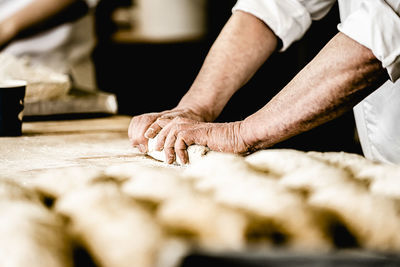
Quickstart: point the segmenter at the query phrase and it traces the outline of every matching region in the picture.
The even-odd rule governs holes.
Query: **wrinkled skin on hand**
[[[174,162],[177,155],[184,164],[188,163],[188,159],[187,148],[191,145],[195,144],[205,146],[214,151],[235,153],[238,154],[246,154],[249,150],[249,146],[244,142],[241,126],[241,122],[223,123],[212,123],[200,122],[180,117],[176,117],[164,126],[158,135],[156,149],[159,150],[163,149],[168,163],[170,164]]]
[[[133,147],[137,147],[143,153],[148,152],[147,144],[149,138],[154,138],[161,130],[164,127],[172,120],[177,117],[185,118],[200,122],[205,120],[201,116],[192,111],[188,109],[174,109],[166,111],[157,113],[150,113],[134,116],[131,120],[128,130],[128,135],[130,140]]]

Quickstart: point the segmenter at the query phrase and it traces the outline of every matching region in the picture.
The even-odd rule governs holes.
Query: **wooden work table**
[[[49,169],[76,167],[89,168],[104,168],[113,165],[136,162],[138,161],[150,164],[161,164],[161,163],[146,157],[130,146],[127,134],[130,117],[126,116],[115,115],[115,116],[90,119],[55,121],[23,122],[23,135],[19,137],[0,137],[0,177],[7,178],[27,179]]]
[[[139,266],[146,267],[165,266],[188,267],[208,265],[217,266],[296,266],[300,264],[316,266],[399,266],[400,228],[398,209],[400,191],[392,190],[398,188],[398,166],[375,164],[355,155],[327,154],[341,159],[334,164],[324,163],[324,154],[314,154],[315,159],[300,151],[296,157],[287,157],[286,151],[277,150],[261,151],[265,156],[262,161],[234,158],[230,155],[215,154],[203,162],[187,166],[181,173],[160,168],[142,168],[137,164],[173,168],[184,168],[165,164],[145,156],[130,146],[127,134],[130,116],[115,116],[77,120],[24,122],[22,137],[0,137],[0,178],[11,178],[23,183],[28,192],[4,182],[0,187],[4,204],[1,209],[0,251],[13,245],[23,249],[26,244],[21,242],[34,235],[32,244],[46,246],[42,239],[35,241],[36,236],[41,236],[43,227],[30,210],[32,206],[45,208],[26,197],[38,192],[51,200],[43,199],[50,212],[67,218],[64,230],[76,229],[74,235],[88,255],[102,266]],[[58,228],[51,236],[61,245],[73,245]],[[14,249],[9,257],[0,258],[0,266],[5,260],[26,258],[25,250]],[[56,265],[46,262],[40,254],[35,266],[51,267]],[[13,217],[22,205],[27,207],[20,217]],[[348,162],[358,162],[363,168],[354,168]],[[275,165],[282,166],[282,175],[277,174]],[[52,243],[42,251],[46,256],[49,249],[54,247]],[[119,172],[100,172],[110,167]],[[17,218],[16,223],[8,223],[9,218]],[[77,259],[77,266],[88,266]],[[88,169],[101,170],[93,175]],[[313,188],[305,195],[303,188]],[[51,225],[51,215],[44,226]],[[135,264],[142,259],[149,264]],[[341,231],[330,231],[339,225]],[[375,175],[365,178],[368,172]]]

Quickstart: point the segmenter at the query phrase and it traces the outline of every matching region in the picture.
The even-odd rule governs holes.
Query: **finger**
[[[170,134],[171,130],[175,125],[173,122],[175,121],[173,120],[168,120],[169,122],[170,123],[166,124],[158,134],[157,137],[157,141],[155,146],[155,150],[158,151],[159,151],[163,150],[165,146],[165,142],[168,135]],[[159,121],[161,121],[166,122],[163,119]]]
[[[136,116],[135,116],[131,118],[130,123],[128,129],[128,134],[130,141],[133,141],[135,137],[134,135],[136,131],[138,130],[134,128],[137,128],[139,124],[140,126],[140,121],[138,117]]]
[[[141,144],[145,143],[145,140],[142,139],[144,138],[136,134],[140,131],[137,128],[137,120],[136,120],[133,118],[130,123],[128,130],[128,134],[132,147],[140,148],[139,149],[142,153],[144,149],[139,147],[140,143]]]
[[[187,148],[191,145],[195,143],[193,139],[190,138],[190,136],[192,136],[185,131],[184,132],[180,132],[177,137],[175,143],[175,147],[174,147],[176,155],[180,160],[182,164],[188,164],[189,162],[189,158],[187,150]],[[187,137],[186,137],[186,141],[184,136],[189,136]]]
[[[144,137],[149,138],[147,139],[153,138],[161,131],[162,127],[161,128],[157,122],[154,122],[146,131],[144,135]]]
[[[167,126],[161,130],[157,136],[157,141],[154,148],[156,151],[160,151],[164,149],[164,147],[165,141],[169,133],[169,131],[170,127]]]
[[[147,152],[147,145],[148,139],[144,137],[144,133],[152,123],[154,123],[156,116],[152,114],[146,114],[142,115],[133,117],[130,123],[128,133],[130,135],[130,139],[132,146],[139,148],[142,153]]]
[[[175,162],[176,157],[175,154],[175,149],[174,149],[176,138],[175,131],[170,131],[165,141],[164,146],[164,150],[166,161],[169,164],[173,164],[171,163]]]
[[[162,128],[163,128],[167,125],[173,120],[169,118],[165,118],[161,117],[156,120],[156,121],[158,125]]]
[[[137,146],[140,152],[143,153],[147,153],[148,150],[147,145],[148,144],[140,144]]]
[[[152,123],[146,131],[144,135],[147,138],[154,138],[171,120],[169,119],[158,118],[154,123]]]
[[[175,150],[176,156],[180,161],[182,165],[183,164],[184,165],[189,163],[189,158],[187,149],[184,149],[180,150]]]

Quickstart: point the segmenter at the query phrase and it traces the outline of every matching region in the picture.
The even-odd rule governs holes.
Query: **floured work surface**
[[[130,120],[129,116],[112,116],[94,119],[73,120],[63,121],[27,122],[23,122],[23,136],[15,138],[4,137],[0,138],[0,161],[1,169],[0,173],[2,176],[15,177],[21,179],[28,178],[37,173],[40,173],[48,169],[75,167],[90,168],[102,168],[114,164],[121,164],[138,161],[150,164],[161,164],[141,154],[130,146],[127,134],[127,130]]]
[[[115,116],[98,119],[62,122],[43,122],[25,123],[22,138],[0,138],[1,169],[0,174],[0,265],[21,266],[82,266],[82,261],[75,256],[77,248],[98,266],[156,266],[179,266],[185,256],[192,251],[208,251],[211,255],[228,253],[269,253],[277,248],[302,255],[312,255],[342,251],[378,253],[381,264],[386,258],[381,256],[400,252],[400,167],[373,163],[357,155],[333,152],[325,153],[288,150],[266,150],[244,157],[210,152],[189,166],[171,166],[142,155],[130,147],[126,132],[129,122],[129,117]],[[375,258],[362,258],[374,262]],[[388,261],[397,259],[387,257]]]

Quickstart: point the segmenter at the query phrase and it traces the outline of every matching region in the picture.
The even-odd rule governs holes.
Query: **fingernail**
[[[158,145],[160,144],[156,144],[154,148],[156,151],[162,151],[163,147],[163,146]]]
[[[152,136],[154,133],[154,129],[150,128],[145,132],[144,136],[147,138],[151,138],[154,136]]]
[[[143,153],[147,152],[146,151],[146,149],[144,145],[142,144],[139,145],[139,150]]]

